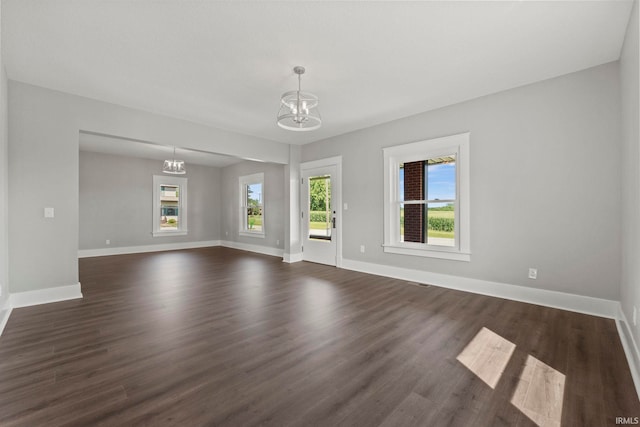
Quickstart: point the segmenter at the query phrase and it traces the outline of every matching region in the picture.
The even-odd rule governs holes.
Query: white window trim
[[[187,219],[187,178],[181,177],[176,177],[165,175],[153,175],[153,228],[152,235],[155,237],[180,236],[188,234]],[[162,230],[160,226],[160,215],[158,215],[161,208],[160,193],[160,185],[168,185],[179,186],[179,213],[178,230]]]
[[[387,253],[418,256],[463,261],[470,261],[470,207],[469,132],[455,135],[384,148],[383,152],[384,160],[384,239],[383,250]],[[400,198],[398,194],[399,185],[399,165],[403,163],[422,160],[452,154],[456,154],[456,192],[455,227],[456,247],[450,247],[431,245],[424,243],[400,242],[400,211],[395,208]]]
[[[239,190],[240,195],[239,212],[239,235],[241,236],[259,238],[265,238],[266,226],[266,214],[265,216],[266,208],[265,209],[266,203],[264,177],[264,173],[258,173],[239,177]],[[246,201],[246,195],[245,190],[247,185],[259,183],[262,185],[262,231],[252,231],[246,228],[245,229],[246,207],[245,205]]]

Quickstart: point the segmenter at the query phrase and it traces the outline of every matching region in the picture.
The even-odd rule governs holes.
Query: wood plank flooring
[[[15,309],[0,340],[0,425],[5,426],[374,426],[614,426],[616,417],[640,417],[640,406],[613,320],[385,278],[308,263],[285,264],[277,258],[217,247],[201,249],[80,259],[80,275],[84,299]]]

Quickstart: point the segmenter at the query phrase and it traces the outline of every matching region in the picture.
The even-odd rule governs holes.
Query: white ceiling
[[[243,159],[201,151],[176,147],[175,158],[173,154],[173,147],[166,146],[149,142],[98,134],[80,132],[79,143],[80,150],[107,154],[158,160],[158,168],[163,160],[172,159],[184,160],[188,171],[189,165],[194,164],[217,167],[223,167],[243,161]]]
[[[49,88],[288,143],[303,144],[492,93],[594,66],[618,59],[632,4],[626,0],[576,1],[455,2],[451,1],[196,1],[162,0],[115,1],[99,0],[2,0],[2,34],[3,56],[9,78]],[[280,94],[297,86],[292,69],[296,64],[307,67],[301,87],[319,96],[323,127],[314,132],[291,132],[278,128],[275,123]]]

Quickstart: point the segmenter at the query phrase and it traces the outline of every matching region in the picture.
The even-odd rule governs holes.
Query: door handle
[[[336,219],[334,216],[332,219],[332,228],[335,229],[336,227]]]

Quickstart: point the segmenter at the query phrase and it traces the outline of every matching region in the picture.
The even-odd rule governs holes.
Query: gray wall
[[[5,313],[3,309],[7,303],[9,294],[8,261],[8,135],[7,126],[8,122],[7,117],[7,78],[4,66],[0,47],[0,322],[4,317]],[[0,6],[0,16],[1,14],[1,4]],[[0,25],[0,33],[1,35],[1,23]],[[2,45],[0,36],[0,46]]]
[[[76,284],[78,279],[79,214],[79,130],[142,140],[172,146],[179,140],[182,147],[205,150],[246,158],[254,158],[283,164],[288,161],[288,145],[253,137],[236,134],[197,124],[16,82],[10,80],[9,85],[9,199],[9,245],[10,261],[9,280],[11,292],[27,291]],[[54,207],[56,211],[55,219],[43,219],[43,207]]]
[[[73,123],[65,104],[66,95],[11,82],[9,84],[9,193],[9,215],[10,219],[9,238],[10,263],[9,278],[11,292],[25,291],[76,284],[78,280],[77,250],[78,246],[78,127],[68,124]],[[43,219],[43,207],[55,207],[55,219]]]
[[[290,145],[289,164],[284,166],[284,176],[285,188],[284,190],[285,204],[284,210],[285,232],[284,260],[289,263],[292,257],[301,256],[301,250],[302,244],[301,240],[300,219],[300,166],[301,146],[295,145]]]
[[[302,162],[339,155],[343,156],[343,202],[348,203],[349,209],[343,212],[343,257],[349,259],[603,298],[618,299],[620,276],[620,227],[619,223],[620,195],[620,104],[618,64],[613,63],[492,95],[303,146]],[[383,173],[382,148],[467,131],[471,132],[471,263],[383,253],[383,207],[382,203]],[[534,281],[527,278],[528,267],[538,267],[538,279]],[[366,245],[366,254],[359,253],[360,244]]]
[[[623,310],[628,321],[632,322],[633,306],[640,308],[640,134],[639,127],[640,105],[639,64],[640,58],[639,29],[639,22],[640,8],[635,0],[622,51],[620,63],[622,109],[622,139],[623,143],[622,158],[622,226],[624,231],[622,235],[622,256],[621,301]],[[640,343],[640,334],[637,327],[630,323],[636,343]]]
[[[285,165],[247,161],[222,168],[222,214],[221,239],[233,242],[283,249],[285,232],[285,201],[284,197],[285,189]],[[264,188],[265,238],[239,236],[239,177],[264,172],[265,181]]]
[[[121,247],[197,241],[219,240],[221,216],[220,202],[221,172],[219,168],[200,166],[191,164],[187,164],[187,174],[182,176],[188,178],[188,235],[172,237],[153,237],[151,233],[153,225],[152,216],[152,175],[162,175],[162,161],[81,151],[79,161],[80,170],[79,177],[79,249],[95,249],[109,247]],[[106,239],[111,240],[110,245],[105,244]]]

